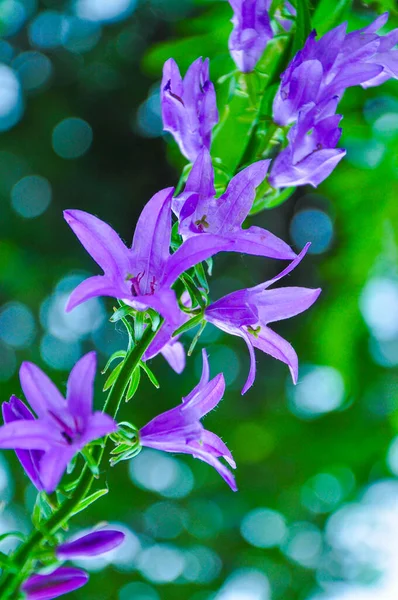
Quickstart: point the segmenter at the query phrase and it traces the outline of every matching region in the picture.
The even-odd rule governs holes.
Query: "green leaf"
[[[184,273],[180,278],[183,282],[185,287],[189,294],[192,303],[192,307],[194,308],[199,305],[203,310],[207,304],[205,299],[203,297],[203,293],[197,287],[193,279],[188,273]]]
[[[123,362],[119,363],[109,376],[104,385],[103,390],[104,391],[108,390],[114,383],[116,380],[123,366],[124,362],[122,361]]]
[[[345,20],[352,6],[353,0],[320,0],[312,19],[312,25],[316,30],[319,35],[322,35]]]
[[[138,388],[140,381],[141,374],[139,368],[136,368],[133,372],[129,383],[125,398],[125,402],[128,402],[135,394]]]
[[[115,323],[124,318],[127,316],[131,316],[135,313],[135,309],[131,307],[125,305],[123,306],[122,306],[113,313],[109,320],[113,323]]]
[[[260,212],[265,209],[269,209],[274,208],[278,206],[284,202],[293,195],[296,189],[295,187],[289,187],[281,190],[275,190],[271,188],[269,191],[256,197],[251,210],[249,214],[254,215]]]
[[[126,351],[122,350],[118,351],[116,351],[116,352],[112,354],[101,373],[104,374],[106,373],[110,366],[112,362],[118,358],[122,358],[124,359],[126,355]]]
[[[160,388],[160,385],[156,377],[149,367],[147,366],[145,362],[142,361],[138,364],[140,364],[140,366],[145,372],[152,384],[158,389]]]
[[[173,337],[175,337],[195,327],[200,324],[203,320],[203,314],[202,312],[198,315],[197,315],[185,323],[181,326],[174,332],[173,333]]]
[[[198,263],[194,268],[195,270],[195,274],[198,280],[200,285],[204,288],[207,294],[209,293],[209,288],[205,271],[202,263]]]
[[[27,537],[20,532],[18,531],[11,531],[0,535],[0,543],[9,537],[15,537],[22,541],[24,541],[26,538]]]
[[[108,489],[104,487],[104,489],[97,490],[97,491],[91,494],[80,502],[76,507],[72,513],[72,516],[75,515],[84,510],[89,506],[100,498],[108,493]]]
[[[207,324],[207,322],[205,321],[203,321],[199,330],[192,341],[192,342],[188,351],[188,356],[191,356],[197,343]]]
[[[311,31],[311,21],[308,3],[308,0],[297,0],[296,3],[297,16],[296,17],[296,30],[292,50],[292,56],[294,56],[298,51],[302,49]]]

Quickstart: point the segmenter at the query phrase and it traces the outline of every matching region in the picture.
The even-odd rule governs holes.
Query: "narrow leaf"
[[[346,18],[352,6],[353,0],[320,0],[320,1],[313,16],[312,24],[319,35],[322,35],[331,29],[343,22]]]
[[[126,354],[126,351],[122,350],[118,351],[116,351],[116,352],[112,354],[101,373],[104,374],[106,373],[110,366],[113,361],[119,358],[125,358]]]
[[[297,14],[296,19],[296,30],[293,44],[292,53],[293,57],[298,51],[302,49],[311,31],[311,21],[308,3],[308,0],[297,0],[296,5]]]
[[[158,389],[160,388],[160,385],[156,377],[149,367],[145,363],[141,361],[139,364],[140,364],[140,366],[145,372],[152,384]]]
[[[98,490],[87,497],[80,502],[72,513],[72,516],[75,515],[84,510],[93,503],[100,498],[108,493],[108,489],[107,488]]]
[[[201,311],[201,313],[197,315],[178,328],[177,330],[173,332],[173,337],[175,337],[195,327],[201,323],[203,319],[203,314]]]
[[[117,365],[117,366],[112,372],[106,381],[104,385],[103,390],[104,391],[108,390],[114,383],[116,380],[122,368],[124,363],[122,362]]]
[[[116,310],[110,318],[109,320],[113,323],[117,322],[123,318],[127,316],[133,315],[135,313],[135,309],[126,305],[123,305],[123,306]]]
[[[128,402],[135,394],[138,388],[140,381],[141,373],[139,368],[136,368],[133,372],[130,380],[128,388],[126,393],[125,402]]]

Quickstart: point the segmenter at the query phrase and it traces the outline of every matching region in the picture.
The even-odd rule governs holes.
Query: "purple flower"
[[[169,288],[183,272],[198,263],[221,251],[231,249],[233,242],[223,239],[219,236],[204,236],[198,239],[187,240],[172,256],[169,251],[171,234],[171,202],[174,188],[169,188],[156,193],[143,209],[137,224],[131,249],[126,246],[114,230],[108,225],[94,216],[78,210],[67,210],[64,214],[66,220],[84,247],[103,270],[105,275],[91,277],[82,282],[72,293],[67,306],[68,311],[90,298],[97,296],[111,296],[122,300],[139,311],[145,311],[150,307],[160,313],[165,319],[178,327],[180,323],[181,314],[174,291]]]
[[[201,237],[211,234],[219,236],[233,244],[229,249],[234,251],[279,259],[293,259],[296,255],[288,245],[270,232],[256,226],[246,229],[242,229],[242,225],[252,207],[255,197],[256,189],[265,178],[270,162],[269,160],[259,161],[242,170],[231,180],[225,193],[218,198],[215,197],[214,176],[210,153],[204,148],[198,156],[188,177],[184,191],[181,195],[173,200],[173,209],[179,220],[179,232],[185,240]]]
[[[222,372],[209,382],[209,366],[206,351],[202,350],[203,370],[199,384],[182,400],[182,404],[156,417],[141,429],[139,435],[141,445],[161,450],[166,452],[190,454],[214,467],[234,492],[237,488],[234,477],[224,464],[220,462],[219,457],[224,458],[232,468],[236,468],[231,452],[217,435],[205,429],[199,420],[216,406],[222,398],[225,390],[225,382]]]
[[[200,151],[203,147],[210,149],[212,130],[219,120],[214,87],[209,78],[209,60],[200,58],[191,64],[183,80],[176,62],[171,58],[164,63],[161,90],[161,98],[162,114],[164,130],[171,133],[179,146],[182,153],[189,161],[193,162]]]
[[[236,291],[222,298],[209,306],[205,312],[206,320],[227,333],[243,338],[248,346],[251,362],[249,376],[242,390],[242,395],[252,386],[255,378],[256,368],[254,348],[257,348],[288,365],[292,376],[293,382],[297,383],[298,371],[298,358],[292,346],[284,339],[269,328],[267,324],[295,316],[308,309],[318,299],[321,289],[310,289],[298,287],[291,287],[269,290],[270,286],[293,270],[302,259],[310,245],[308,243],[303,250],[291,264],[274,278],[255,287]]]
[[[333,29],[317,40],[315,30],[311,33],[303,49],[297,53],[281,77],[282,81],[273,106],[274,120],[281,125],[288,125],[296,120],[301,109],[311,102],[318,104],[336,97],[341,98],[346,88],[357,85],[364,87],[376,86],[391,78],[398,78],[398,51],[394,49],[398,41],[398,29],[382,37],[375,33],[389,20],[387,12],[366,28],[346,34],[347,22]]]
[[[86,584],[89,578],[86,572],[80,569],[68,567],[60,567],[50,574],[44,575],[32,575],[22,584],[21,589],[25,594],[26,600],[51,600],[80,588]]]
[[[234,12],[232,20],[233,26],[233,30],[229,39],[229,48],[231,55],[239,70],[246,73],[253,71],[258,61],[262,55],[268,42],[273,36],[273,32],[271,26],[267,8],[270,3],[266,0],[228,0]]]
[[[180,336],[172,337],[173,332],[189,318],[186,313],[180,312],[181,320],[175,324],[169,322],[165,322],[148,348],[143,357],[144,362],[152,358],[161,353],[171,367],[176,373],[181,374],[185,368],[186,362],[186,357],[184,347],[181,342],[178,341]]]
[[[23,468],[33,484],[39,491],[43,491],[43,486],[39,472],[39,463],[44,453],[42,450],[16,449],[16,454]],[[11,396],[10,401],[2,403],[2,409],[3,419],[5,424],[14,422],[15,421],[33,421],[36,419],[24,403],[15,396]]]
[[[338,126],[342,116],[334,114],[338,98],[336,97],[331,100],[317,105],[310,103],[300,110],[297,121],[291,128],[288,134],[288,146],[282,150],[273,162],[269,180],[270,185],[277,188],[310,184],[315,187],[328,177],[333,170],[346,154],[346,150],[335,148],[341,136],[341,130]]]
[[[117,430],[117,425],[110,416],[101,412],[93,412],[93,386],[96,368],[96,352],[90,352],[78,361],[72,370],[68,379],[66,400],[48,377],[35,365],[25,361],[20,368],[20,381],[25,396],[39,418],[32,419],[25,414],[24,418],[8,422],[0,428],[0,448],[36,451],[44,451],[41,457],[37,457],[33,467],[38,468],[38,482],[49,494],[55,490],[70,460],[91,441],[101,438]],[[31,462],[24,461],[23,466],[28,468],[28,475],[31,476]],[[16,398],[10,405],[21,407],[20,401]]]
[[[66,542],[58,546],[56,550],[56,555],[59,560],[63,560],[88,558],[100,555],[110,551],[122,544],[125,538],[125,534],[120,531],[114,530],[97,530],[71,541]]]

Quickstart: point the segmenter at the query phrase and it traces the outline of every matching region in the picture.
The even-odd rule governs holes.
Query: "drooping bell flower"
[[[281,85],[275,97],[273,108],[274,121],[283,126],[290,124],[296,120],[301,109],[311,102],[316,104],[330,100],[336,96],[340,98],[348,87],[359,85],[366,87],[376,86],[391,78],[398,78],[398,52],[395,48],[398,41],[398,28],[385,36],[379,36],[376,32],[389,20],[386,12],[366,28],[346,34],[347,23],[342,24],[328,32],[317,41],[315,30],[310,34],[303,49],[299,51],[281,76]]]
[[[217,108],[215,91],[209,75],[209,60],[200,58],[191,64],[183,80],[175,60],[171,58],[164,63],[161,90],[161,105],[164,130],[171,133],[179,146],[182,153],[189,161],[193,162],[203,147],[210,148],[213,127],[217,124],[219,118]]]
[[[293,262],[278,275],[272,279],[252,288],[244,289],[231,293],[212,304],[205,310],[205,319],[223,331],[243,338],[247,345],[250,355],[251,364],[248,378],[242,390],[242,395],[254,384],[256,368],[254,349],[255,347],[288,365],[294,384],[298,380],[298,356],[292,347],[286,340],[269,328],[268,324],[295,316],[308,309],[317,299],[322,290],[297,287],[288,287],[276,289],[267,289],[274,283],[291,272],[303,258],[310,244],[308,244]]]
[[[122,300],[127,304],[140,311],[152,308],[158,312],[169,322],[179,327],[181,315],[175,293],[170,287],[182,273],[198,263],[221,251],[230,250],[234,243],[218,236],[210,235],[186,241],[174,254],[170,255],[171,223],[171,204],[174,188],[167,188],[154,195],[144,208],[138,220],[131,249],[126,246],[115,231],[107,224],[91,214],[78,210],[67,210],[64,214],[66,220],[86,250],[103,270],[105,275],[91,277],[82,282],[72,293],[67,304],[67,312],[92,297],[101,296],[109,296]]]
[[[4,426],[0,427],[0,448],[44,452],[34,465],[38,470],[38,481],[47,493],[51,493],[56,489],[68,464],[77,452],[81,451],[89,442],[103,437],[117,430],[117,423],[108,415],[99,411],[93,412],[93,387],[96,368],[96,352],[90,352],[78,361],[70,373],[67,385],[66,400],[44,372],[32,363],[23,362],[20,369],[20,381],[25,396],[38,418],[34,419],[26,418],[7,422]],[[24,461],[23,466],[30,468],[32,464]]]
[[[338,97],[318,105],[309,102],[299,113],[297,121],[290,129],[288,135],[288,146],[279,153],[272,164],[269,182],[274,188],[281,188],[309,184],[316,187],[331,174],[333,170],[346,154],[346,150],[335,148],[341,136],[341,130],[338,126],[342,116],[334,114],[338,99]]]
[[[140,445],[168,452],[190,454],[214,467],[234,492],[237,490],[235,479],[229,470],[219,459],[223,457],[232,468],[236,467],[231,452],[217,435],[205,429],[199,420],[215,407],[222,399],[225,388],[224,375],[221,373],[209,381],[209,366],[206,351],[203,349],[203,370],[199,384],[182,401],[180,405],[157,416],[141,429],[139,433]]]
[[[44,490],[41,478],[40,480],[39,468],[40,461],[44,453],[42,450],[20,449],[16,449],[16,454],[25,472],[28,476],[35,487],[40,491]],[[32,413],[22,401],[15,396],[11,396],[10,401],[2,403],[2,409],[3,419],[5,424],[11,423],[15,421],[34,421],[35,419]]]
[[[87,573],[81,569],[69,567],[60,567],[51,573],[46,575],[36,574],[29,577],[21,586],[21,590],[25,595],[26,600],[52,600],[70,592],[72,592],[84,586],[88,581],[89,577]]]
[[[89,558],[101,555],[114,549],[122,544],[125,538],[125,534],[117,530],[104,529],[98,530],[59,545],[56,549],[56,557],[60,560],[68,560]]]
[[[217,198],[214,186],[214,173],[210,153],[204,148],[198,156],[188,177],[183,194],[173,200],[173,209],[179,220],[179,232],[184,240],[215,234],[232,243],[231,250],[238,252],[255,255],[287,260],[295,258],[296,254],[286,243],[268,231],[255,225],[243,230],[242,226],[253,204],[256,193],[256,189],[265,178],[271,161],[267,160],[257,162],[244,169],[232,178],[224,194]]]
[[[229,38],[229,49],[232,57],[238,69],[242,72],[247,73],[253,71],[258,61],[262,55],[269,40],[273,37],[273,33],[268,13],[268,6],[269,2],[266,0],[228,0],[234,12],[233,18],[231,20],[233,24],[233,30]]]

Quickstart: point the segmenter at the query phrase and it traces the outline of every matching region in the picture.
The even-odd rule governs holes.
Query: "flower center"
[[[157,284],[155,276],[153,276],[149,283],[149,290],[145,291],[141,290],[140,283],[144,276],[145,272],[139,272],[137,276],[128,276],[127,280],[128,279],[131,283],[131,293],[134,298],[141,295],[152,295],[155,293]]]
[[[72,445],[74,440],[74,438],[77,432],[72,430],[62,419],[49,409],[48,413],[55,421],[61,429],[61,435],[68,445]],[[77,426],[77,423],[74,424]]]
[[[195,226],[200,230],[198,231],[204,232],[205,228],[207,229],[209,227],[209,223],[207,221],[207,215],[203,215],[201,219],[200,219],[195,222]]]

